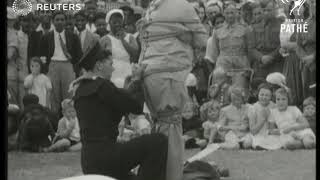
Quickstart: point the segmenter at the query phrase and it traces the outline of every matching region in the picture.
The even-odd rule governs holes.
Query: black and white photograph
[[[6,0],[6,83],[6,128],[7,180],[316,180],[316,0]]]

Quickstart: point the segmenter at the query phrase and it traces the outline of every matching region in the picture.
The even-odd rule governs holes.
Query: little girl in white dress
[[[272,89],[270,88],[272,87],[267,84],[262,84],[259,86],[258,101],[250,107],[248,111],[249,125],[252,141],[252,146],[255,150],[258,147],[269,150],[273,150],[280,149],[281,147],[280,137],[276,135],[269,135],[268,132],[269,127],[268,118],[269,118],[271,109],[275,108],[275,104],[271,101],[272,93]]]
[[[283,147],[287,149],[310,148],[314,148],[316,143],[316,139],[315,135],[310,128],[307,120],[303,116],[302,112],[295,106],[288,106],[289,96],[288,92],[285,88],[280,88],[275,92],[276,100],[276,104],[277,108],[271,110],[271,114],[269,118],[269,122],[278,129],[274,129],[272,133],[280,134],[280,139]]]

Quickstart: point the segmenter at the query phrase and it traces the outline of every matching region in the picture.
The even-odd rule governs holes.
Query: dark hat
[[[97,61],[101,60],[110,56],[111,56],[111,52],[108,50],[103,50],[99,42],[94,43],[96,44],[92,44],[92,46],[84,53],[82,57],[79,61],[78,65],[86,70],[92,70]]]

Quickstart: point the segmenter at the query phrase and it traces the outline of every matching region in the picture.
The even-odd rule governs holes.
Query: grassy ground
[[[223,166],[229,168],[231,177],[232,180],[315,180],[316,167],[315,150],[308,150],[286,151],[281,150],[272,152],[256,151],[217,151],[208,156],[207,161],[215,161],[219,166]],[[8,180],[54,180],[60,178],[73,176],[81,174],[80,161],[80,153],[60,153],[38,154],[15,152],[8,153]],[[187,150],[185,157],[190,157],[199,150]]]

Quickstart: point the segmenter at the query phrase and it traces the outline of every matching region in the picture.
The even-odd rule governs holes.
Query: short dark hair
[[[83,10],[81,10],[79,11],[74,14],[74,18],[76,18],[78,16],[82,16],[83,18],[87,19],[87,15],[85,11]]]
[[[102,12],[97,12],[99,13],[96,13],[94,22],[95,21],[99,19],[104,19],[104,21],[106,17],[106,13]]]
[[[66,20],[69,21],[74,19],[74,15],[71,13],[66,13]]]
[[[143,17],[142,16],[141,14],[140,14],[134,14],[135,20],[136,22]]]
[[[252,12],[254,5],[253,7],[253,3],[249,2],[246,2],[246,3],[242,5],[241,9],[244,11],[248,12]]]
[[[127,25],[131,25],[132,23],[134,26],[137,21],[135,17],[133,16],[129,16],[127,20]]]
[[[60,14],[64,15],[65,19],[67,19],[67,16],[64,11],[60,10],[55,11],[53,12],[51,17],[53,21],[54,19],[57,15],[62,15]]]
[[[31,62],[34,62],[39,64],[40,66],[40,72],[43,72],[43,67],[44,65],[40,58],[37,56],[33,57],[30,59],[30,64],[31,66]]]
[[[39,97],[37,95],[33,94],[26,94],[23,98],[23,103],[24,107],[34,104],[38,104],[39,102]]]
[[[258,86],[258,91],[259,93],[261,89],[266,89],[270,91],[272,95],[273,91],[272,86],[268,83],[263,83]]]
[[[225,18],[222,13],[217,13],[219,14],[216,14],[214,18],[212,23],[215,25],[217,19],[220,18],[226,19]]]
[[[134,14],[134,10],[130,7],[125,5],[126,6],[122,6],[118,9],[121,9],[123,11],[129,11],[132,16]]]
[[[99,51],[97,55],[96,53],[97,59],[97,61],[96,62],[102,61],[109,58],[112,54],[110,50],[104,49],[100,51]],[[83,67],[86,71],[93,70],[95,66],[96,63],[87,63],[89,64],[84,65]]]
[[[35,21],[35,15],[34,17],[33,13],[29,13],[28,15],[24,16],[19,16],[18,20],[19,18],[19,21]]]
[[[97,4],[95,0],[89,0],[84,3],[86,5],[90,4],[97,5]]]
[[[97,9],[97,5],[96,1],[92,0],[88,1],[83,4],[85,5],[84,7],[85,11],[87,7],[89,5],[94,5]]]

